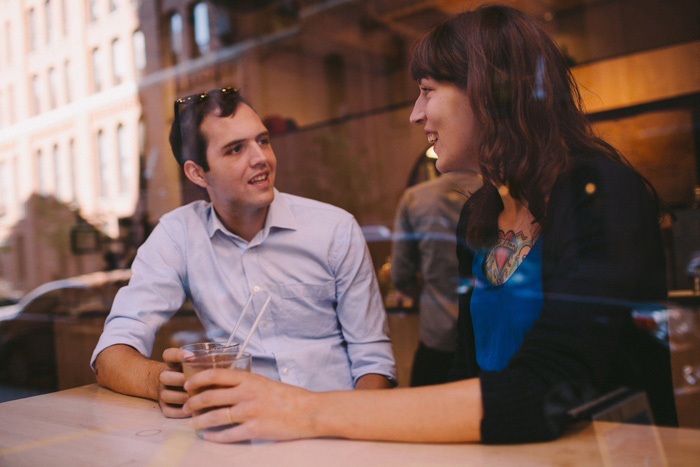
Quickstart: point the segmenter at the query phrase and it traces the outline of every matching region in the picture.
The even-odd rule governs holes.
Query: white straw
[[[250,295],[242,310],[238,319],[234,327],[226,344],[227,347],[232,345],[235,335],[241,323],[247,309],[252,301],[253,295],[254,297],[255,292],[250,294]]]
[[[241,346],[240,346],[236,356],[242,355],[260,321],[262,316],[266,310],[268,306],[271,299],[271,295],[268,295],[268,297],[259,313],[258,314],[245,340]]]

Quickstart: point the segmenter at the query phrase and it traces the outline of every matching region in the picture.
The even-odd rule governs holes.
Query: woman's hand
[[[200,430],[220,425],[238,424],[230,428],[215,432],[204,431],[204,439],[223,443],[254,439],[273,439],[277,440],[303,438],[319,436],[314,430],[313,393],[303,389],[270,380],[262,376],[243,371],[224,369],[214,369],[197,373],[188,380],[184,387],[191,393],[214,385],[220,388],[206,390],[189,398],[183,407],[184,413],[189,414],[208,408],[217,408],[193,417],[190,423],[195,429]]]

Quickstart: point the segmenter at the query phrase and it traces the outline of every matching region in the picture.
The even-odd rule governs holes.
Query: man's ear
[[[204,172],[203,168],[191,160],[187,160],[184,164],[184,172],[187,178],[194,183],[199,186],[203,188],[207,187],[206,181],[204,177]]]

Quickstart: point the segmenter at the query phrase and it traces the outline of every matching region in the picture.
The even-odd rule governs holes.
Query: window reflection
[[[126,72],[125,68],[126,64],[124,54],[123,46],[121,41],[116,37],[111,43],[112,67],[113,81],[115,85],[121,84],[125,78],[125,74]]]
[[[99,165],[99,196],[102,198],[106,198],[109,193],[109,176],[110,174],[108,156],[107,145],[104,132],[101,128],[97,133],[97,157]]]
[[[137,79],[139,79],[142,77],[146,67],[146,55],[145,40],[143,32],[141,30],[137,30],[132,33],[133,53],[133,61]]]
[[[200,55],[206,54],[209,50],[210,46],[210,40],[209,17],[208,8],[206,2],[199,2],[194,6],[193,11],[194,39],[197,53]]]
[[[169,44],[170,58],[169,63],[174,64],[178,63],[180,57],[183,49],[183,27],[182,18],[179,13],[171,13],[169,20]]]
[[[104,68],[102,51],[98,47],[94,47],[91,54],[92,64],[92,72],[93,88],[93,92],[99,92],[103,89],[104,85],[104,79],[103,74]]]

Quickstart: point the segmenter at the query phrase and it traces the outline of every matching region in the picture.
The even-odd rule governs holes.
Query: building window
[[[68,168],[70,175],[70,181],[67,185],[70,191],[68,198],[72,200],[74,204],[77,200],[77,186],[78,182],[77,175],[77,165],[75,147],[75,139],[70,139],[68,146]]]
[[[133,48],[134,66],[136,73],[136,79],[142,78],[145,71],[146,65],[146,60],[145,37],[143,31],[136,29],[132,36]]]
[[[46,43],[49,43],[51,39],[53,27],[53,15],[52,11],[51,0],[45,0],[44,6],[45,16],[45,39]]]
[[[5,51],[7,63],[10,64],[12,63],[11,30],[11,24],[8,20],[5,24]]]
[[[40,83],[38,75],[33,75],[31,80],[32,82],[32,115],[37,115],[41,112],[40,101]]]
[[[40,148],[36,153],[37,162],[38,178],[37,176],[38,184],[38,190],[39,194],[44,195],[48,195],[49,191],[49,177],[50,173],[49,162],[45,154],[44,154]]]
[[[97,20],[98,16],[98,1],[96,0],[87,0],[88,17],[90,22],[94,22]]]
[[[109,11],[111,12],[116,11],[116,10],[118,7],[118,1],[116,0],[109,0]]]
[[[125,194],[129,191],[131,171],[131,163],[130,152],[129,150],[131,146],[127,132],[123,124],[119,124],[117,128],[117,148],[118,154],[119,184],[119,190],[121,194]]]
[[[98,47],[94,47],[92,51],[93,82],[93,89],[95,93],[102,90],[104,85],[103,80],[103,72],[104,68],[103,63],[103,58],[102,51]]]
[[[122,42],[117,38],[111,42],[112,65],[113,81],[115,85],[121,84],[124,80],[126,76],[125,65],[125,56]]]
[[[169,42],[170,64],[177,64],[178,60],[182,53],[183,47],[183,27],[182,18],[179,13],[174,13],[170,16],[169,23]]]
[[[109,169],[107,148],[105,135],[103,130],[99,130],[97,134],[97,146],[99,169],[99,189],[100,197],[106,198],[109,192],[108,186],[109,180]]]
[[[69,0],[60,0],[61,4],[61,15],[62,31],[63,35],[68,35],[68,14],[66,6],[66,2]]]
[[[0,216],[4,216],[7,212],[9,205],[9,199],[10,177],[8,164],[4,162],[0,162]]]
[[[54,190],[56,198],[65,199],[67,194],[66,179],[62,170],[64,165],[62,164],[61,151],[60,152],[59,147],[56,143],[53,147],[52,151],[54,167]]]
[[[8,94],[9,120],[9,124],[13,124],[16,120],[15,105],[15,100],[14,87],[11,83],[8,88]]]
[[[194,7],[192,12],[194,37],[195,49],[199,55],[203,55],[210,51],[210,34],[208,8],[206,2],[199,2]]]
[[[36,16],[34,8],[29,8],[27,15],[27,27],[29,35],[29,50],[32,51],[36,50],[37,43],[36,34],[37,34],[36,27]]]
[[[57,105],[57,98],[59,85],[58,80],[58,74],[55,68],[50,68],[48,71],[49,97],[49,101],[50,109],[54,109]]]
[[[66,60],[64,63],[64,85],[65,99],[68,104],[73,101],[72,84],[73,77],[72,74],[72,66],[70,61]]]

